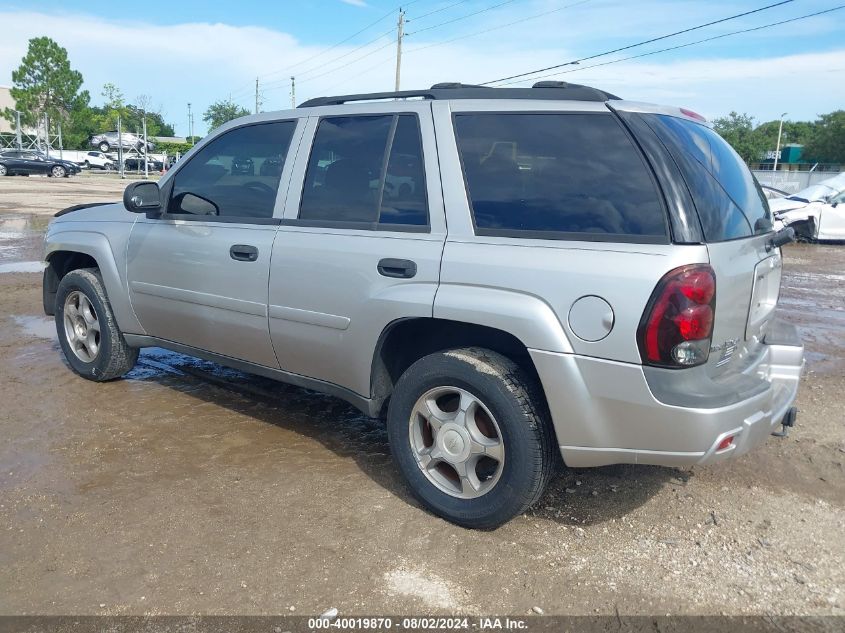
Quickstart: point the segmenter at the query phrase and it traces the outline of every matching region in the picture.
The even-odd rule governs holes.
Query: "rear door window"
[[[388,115],[325,117],[320,121],[310,155],[299,212],[299,220],[357,226],[352,228],[375,228],[379,225],[388,225],[392,228],[428,225],[425,176],[419,123],[415,115],[408,114]]]
[[[699,215],[706,241],[714,242],[741,238],[770,231],[772,227],[770,212],[765,195],[754,177],[741,158],[722,137],[706,126],[690,121],[666,115],[647,114],[643,116],[667,148],[681,170],[689,188]]]
[[[455,129],[476,231],[479,235],[511,235],[552,239],[658,242],[668,242],[666,215],[653,177],[633,142],[612,114],[556,113],[469,113],[455,115]]]

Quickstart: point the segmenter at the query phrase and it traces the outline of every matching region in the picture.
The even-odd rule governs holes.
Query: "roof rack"
[[[620,98],[610,93],[584,85],[555,81],[540,81],[531,88],[502,88],[447,82],[434,84],[429,90],[413,90],[359,94],[313,98],[297,106],[303,108],[342,104],[352,102],[417,98],[432,100],[471,99],[524,99],[588,101],[601,102]]]

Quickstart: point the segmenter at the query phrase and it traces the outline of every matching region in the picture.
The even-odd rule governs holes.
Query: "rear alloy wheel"
[[[5,165],[0,164],[0,177],[2,177],[8,175],[8,171]]]
[[[89,161],[87,160],[85,161],[84,162],[83,167],[90,170],[91,166]]]
[[[534,380],[509,358],[490,350],[479,348],[462,348],[428,355],[415,363],[398,379],[389,405],[387,425],[391,451],[414,495],[435,514],[464,527],[486,529],[498,527],[524,511],[539,500],[557,464],[554,439],[545,402]]]
[[[410,418],[409,437],[413,455],[424,476],[441,491],[459,498],[469,499],[482,496],[493,488],[500,478],[504,465],[505,449],[499,427],[494,417],[483,403],[469,391],[453,386],[443,386],[429,390],[419,398],[412,411]]]
[[[61,178],[65,177],[67,173],[65,168],[59,165],[55,165],[51,170],[52,177]]]
[[[62,278],[57,290],[55,317],[58,339],[67,360],[74,372],[87,379],[100,382],[119,378],[135,366],[139,350],[128,345],[117,325],[98,269],[79,269],[70,272]]]
[[[105,153],[109,151],[110,147],[108,143],[106,142],[103,142],[99,143],[98,148],[101,152]]]

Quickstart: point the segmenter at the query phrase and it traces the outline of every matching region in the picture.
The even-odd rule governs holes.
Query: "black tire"
[[[500,354],[483,348],[461,348],[429,355],[414,363],[398,380],[389,405],[387,424],[391,450],[398,466],[415,496],[431,511],[449,521],[468,528],[487,529],[498,527],[523,512],[539,500],[552,476],[557,462],[555,441],[545,402],[539,387],[515,362]],[[430,390],[444,386],[455,387],[467,391],[485,406],[497,422],[505,455],[499,478],[489,491],[478,497],[467,499],[451,495],[437,487],[423,472],[411,444],[411,416],[418,399]]]
[[[55,309],[55,319],[58,338],[64,354],[73,371],[86,379],[98,382],[113,380],[122,376],[134,367],[138,358],[139,350],[128,345],[118,327],[111,308],[99,270],[95,268],[73,270],[63,277],[57,289]],[[69,294],[78,292],[84,295],[92,305],[99,325],[99,349],[92,361],[86,362],[74,352],[66,334],[65,304]]]
[[[90,162],[87,160],[85,160],[83,164],[83,167],[90,170],[91,168]]]
[[[98,148],[101,152],[105,153],[109,151],[110,147],[108,143],[106,142],[101,142],[98,144]]]
[[[5,165],[0,164],[0,177],[11,175]]]
[[[53,177],[60,178],[67,176],[67,171],[62,165],[56,165],[51,168],[50,173]]]

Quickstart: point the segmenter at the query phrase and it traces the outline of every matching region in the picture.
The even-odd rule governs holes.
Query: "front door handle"
[[[416,263],[410,260],[402,259],[386,258],[379,261],[378,266],[378,272],[383,276],[395,278],[413,278],[417,272],[417,267]]]
[[[241,244],[237,244],[230,247],[230,254],[231,258],[237,261],[243,261],[250,262],[258,260],[258,249],[254,246]]]

